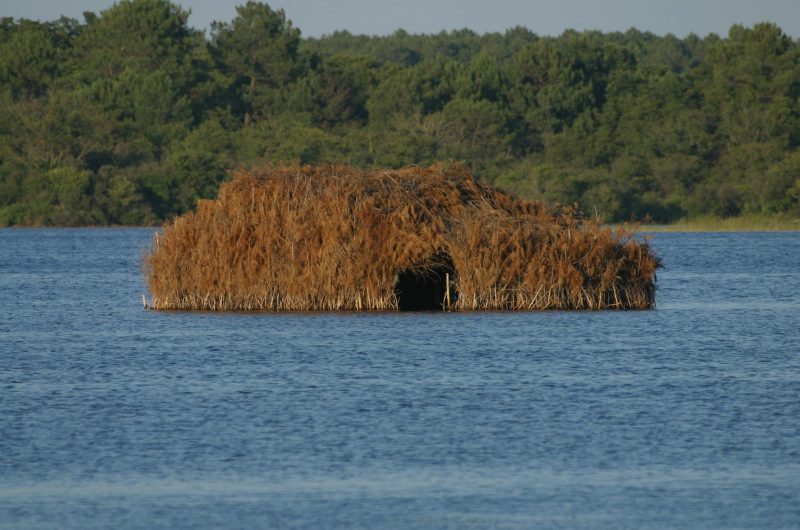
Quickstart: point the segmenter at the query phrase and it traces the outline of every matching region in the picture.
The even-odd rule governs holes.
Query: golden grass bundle
[[[494,188],[479,183],[461,166],[410,167],[405,169],[365,171],[342,165],[267,168],[238,172],[222,187],[217,200],[200,201],[196,211],[174,219],[154,240],[152,250],[145,258],[147,282],[152,298],[149,307],[166,310],[267,310],[271,311],[444,309],[461,310],[642,309],[654,307],[656,259],[647,244],[635,241],[632,234],[584,221],[567,210],[551,213],[544,204],[519,200]]]

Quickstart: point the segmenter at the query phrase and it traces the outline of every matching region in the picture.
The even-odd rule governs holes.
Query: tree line
[[[620,33],[566,31],[558,37],[541,37],[520,26],[501,33],[478,34],[468,29],[420,36],[400,30],[389,36],[353,35],[343,30],[320,38],[304,38],[284,13],[258,1],[238,6],[234,20],[214,23],[208,35],[188,26],[188,11],[167,0],[123,0],[99,14],[85,12],[83,22],[67,18],[49,22],[0,18],[0,225],[151,224],[192,209],[199,198],[212,198],[231,168],[262,162],[339,163],[396,167],[444,160],[465,162],[479,178],[526,198],[580,206],[585,213],[616,221],[649,216],[662,223],[702,215],[729,217],[748,213],[800,215],[800,45],[773,23],[732,27],[727,36],[659,36],[633,29]]]

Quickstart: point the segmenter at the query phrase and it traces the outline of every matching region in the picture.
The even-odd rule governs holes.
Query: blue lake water
[[[800,233],[657,234],[652,243],[666,266],[658,272],[657,310],[636,312],[245,314],[157,313],[142,310],[141,254],[153,233],[146,229],[0,229],[0,528],[682,528],[800,528]]]

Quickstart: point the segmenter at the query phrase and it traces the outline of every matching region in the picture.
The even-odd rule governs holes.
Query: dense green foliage
[[[731,28],[728,37],[661,37],[633,30],[624,33],[566,32],[558,37],[540,37],[523,28],[482,36],[467,30],[431,35],[411,35],[402,31],[383,37],[355,36],[343,31],[318,39],[304,39],[282,12],[252,1],[238,8],[235,20],[215,24],[208,36],[187,26],[188,12],[166,0],[124,0],[98,15],[87,13],[83,23],[66,18],[50,23],[0,18],[0,224],[139,224],[156,222],[192,208],[198,198],[213,197],[230,168],[262,160],[309,163],[346,162],[362,166],[400,166],[444,160],[465,161],[479,178],[526,197],[579,206],[613,221],[648,215],[661,222],[701,215],[800,214],[800,45],[772,24]]]

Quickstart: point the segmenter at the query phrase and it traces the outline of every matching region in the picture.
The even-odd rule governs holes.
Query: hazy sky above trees
[[[704,35],[712,32],[725,35],[732,24],[739,23],[749,26],[761,21],[776,22],[785,32],[796,38],[800,35],[800,0],[790,0],[606,0],[409,0],[399,2],[392,0],[275,0],[267,3],[275,9],[283,8],[288,16],[305,36],[318,36],[343,29],[356,33],[385,35],[401,28],[413,33],[427,33],[464,28],[480,32],[501,31],[520,24],[541,35],[558,35],[566,29],[613,31],[623,31],[631,27],[659,34],[673,33],[678,36],[694,33]],[[84,11],[99,12],[111,6],[114,0],[4,0],[0,9],[0,16],[53,20],[62,15],[80,19]],[[235,15],[235,6],[246,1],[184,0],[178,2],[183,8],[191,10],[190,25],[205,30],[213,20],[230,21]]]

